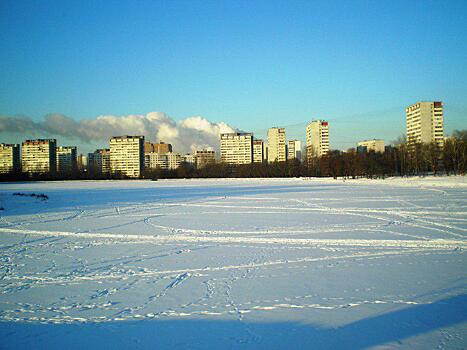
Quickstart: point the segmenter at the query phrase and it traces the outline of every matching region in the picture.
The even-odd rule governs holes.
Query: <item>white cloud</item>
[[[33,138],[39,135],[57,138],[60,145],[60,138],[69,139],[77,139],[87,144],[108,142],[109,138],[113,136],[130,135],[144,135],[146,139],[153,141],[162,141],[172,144],[176,152],[185,153],[200,148],[208,148],[218,150],[219,146],[219,134],[223,132],[235,132],[234,128],[223,122],[219,123],[213,123],[202,117],[198,116],[186,118],[178,123],[163,112],[151,112],[145,115],[133,115],[119,116],[107,115],[99,116],[93,119],[85,119],[77,121],[64,115],[56,114],[46,116],[43,121],[34,121],[30,118],[22,117],[0,116],[0,133],[21,133],[25,138]]]

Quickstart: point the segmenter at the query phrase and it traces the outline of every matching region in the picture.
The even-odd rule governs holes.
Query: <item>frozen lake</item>
[[[0,277],[0,349],[165,348],[335,349],[342,348],[466,349],[467,301],[466,257],[467,239],[467,183],[463,177],[371,180],[267,179],[68,182],[0,184]],[[31,193],[48,195],[48,199],[33,197]]]

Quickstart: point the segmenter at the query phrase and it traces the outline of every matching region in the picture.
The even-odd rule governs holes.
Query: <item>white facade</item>
[[[384,153],[385,149],[385,147],[384,140],[380,140],[374,139],[372,140],[368,140],[362,141],[357,143],[357,147],[362,147],[366,148],[366,151],[373,151],[377,153]]]
[[[20,149],[19,144],[6,144],[0,143],[0,173],[8,173],[20,170]]]
[[[167,157],[163,157],[163,155],[156,152],[147,152],[149,153],[145,153],[145,168],[155,169],[157,168],[166,169],[168,168],[167,161]]]
[[[276,162],[274,161],[282,162],[286,161],[286,139],[285,128],[279,128],[275,127],[268,130],[268,162]]]
[[[56,171],[56,139],[39,139],[37,140],[27,140],[22,143],[22,152],[21,159],[22,171],[26,173],[33,174],[33,173],[40,174],[48,173]]]
[[[177,153],[170,152],[165,154],[166,158],[167,157],[168,170],[174,170],[178,168],[180,165],[182,161],[182,157],[181,155]]]
[[[225,133],[220,135],[220,142],[221,162],[229,164],[247,164],[252,163],[253,159],[253,135],[250,133]]]
[[[321,120],[316,120],[309,123],[306,129],[306,142],[307,158],[310,159],[314,157],[321,157],[329,153],[329,122]]]
[[[119,137],[112,137],[110,140],[110,168],[112,174],[121,174],[126,176],[135,178],[140,177],[144,167],[144,136],[121,136]]]
[[[301,141],[295,140],[288,140],[287,156],[289,160],[296,159],[301,160],[302,156],[301,145]]]
[[[145,154],[145,166],[152,169],[156,169],[157,168],[167,170],[173,170],[177,169],[185,158],[180,155],[181,154],[170,152],[165,154],[161,154],[157,152],[151,152]]]
[[[65,173],[75,171],[77,168],[77,148],[74,146],[60,146],[56,148],[56,161],[57,171],[61,173]]]
[[[417,143],[436,143],[441,149],[444,145],[443,108],[443,103],[434,101],[432,102],[419,102],[406,108],[406,121],[407,141],[408,145],[413,145]]]

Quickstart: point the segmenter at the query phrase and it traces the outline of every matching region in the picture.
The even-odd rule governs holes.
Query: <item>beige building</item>
[[[56,170],[56,139],[39,139],[37,140],[27,140],[22,143],[22,148],[21,163],[23,172],[31,174],[35,174],[54,173]]]
[[[208,164],[212,164],[216,162],[216,156],[215,151],[211,150],[197,150],[194,155],[195,157],[195,163],[197,168],[201,168],[207,165]]]
[[[8,144],[0,143],[0,174],[4,174],[12,172],[16,172],[20,170],[20,148],[19,144]]]
[[[307,158],[310,159],[314,157],[321,157],[329,153],[329,122],[321,120],[317,120],[311,122],[306,129],[306,144]]]
[[[252,163],[253,159],[253,135],[250,133],[224,133],[220,135],[220,142],[221,162],[229,164],[247,164]]]
[[[272,127],[268,131],[268,159],[267,157],[268,162],[274,162],[276,161],[281,162],[286,161],[286,139],[285,128]]]
[[[110,169],[112,174],[119,174],[135,178],[140,177],[142,172],[144,169],[144,136],[119,136],[110,138]]]
[[[261,163],[265,161],[266,157],[265,155],[264,142],[263,140],[254,140],[253,143],[253,162],[257,163]]]
[[[287,154],[287,158],[288,160],[297,159],[301,161],[302,156],[301,145],[301,141],[295,140],[290,140],[288,141]]]
[[[406,108],[406,120],[407,142],[408,145],[413,145],[417,143],[435,143],[440,147],[444,147],[443,114],[443,103],[434,101],[432,102],[418,102]]]
[[[385,151],[385,147],[384,140],[372,139],[374,140],[369,140],[361,141],[357,143],[357,149],[363,149],[367,152],[373,151],[377,153],[384,153]]]
[[[71,172],[76,171],[77,167],[77,147],[73,146],[60,146],[56,148],[56,160],[57,172],[62,173],[67,173]]]

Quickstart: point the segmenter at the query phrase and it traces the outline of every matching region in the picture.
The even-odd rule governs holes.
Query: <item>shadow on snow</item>
[[[130,349],[227,349],[232,348],[269,349],[362,349],[392,342],[402,342],[407,338],[423,334],[447,327],[458,325],[467,322],[467,293],[435,302],[431,304],[418,305],[364,319],[339,327],[331,328],[288,322],[258,323],[210,319],[204,320],[147,320],[135,322],[117,322],[94,324],[78,324],[64,325],[13,323],[0,323],[0,348],[5,349]],[[421,347],[428,343],[422,340]],[[428,342],[431,348],[437,345]]]

